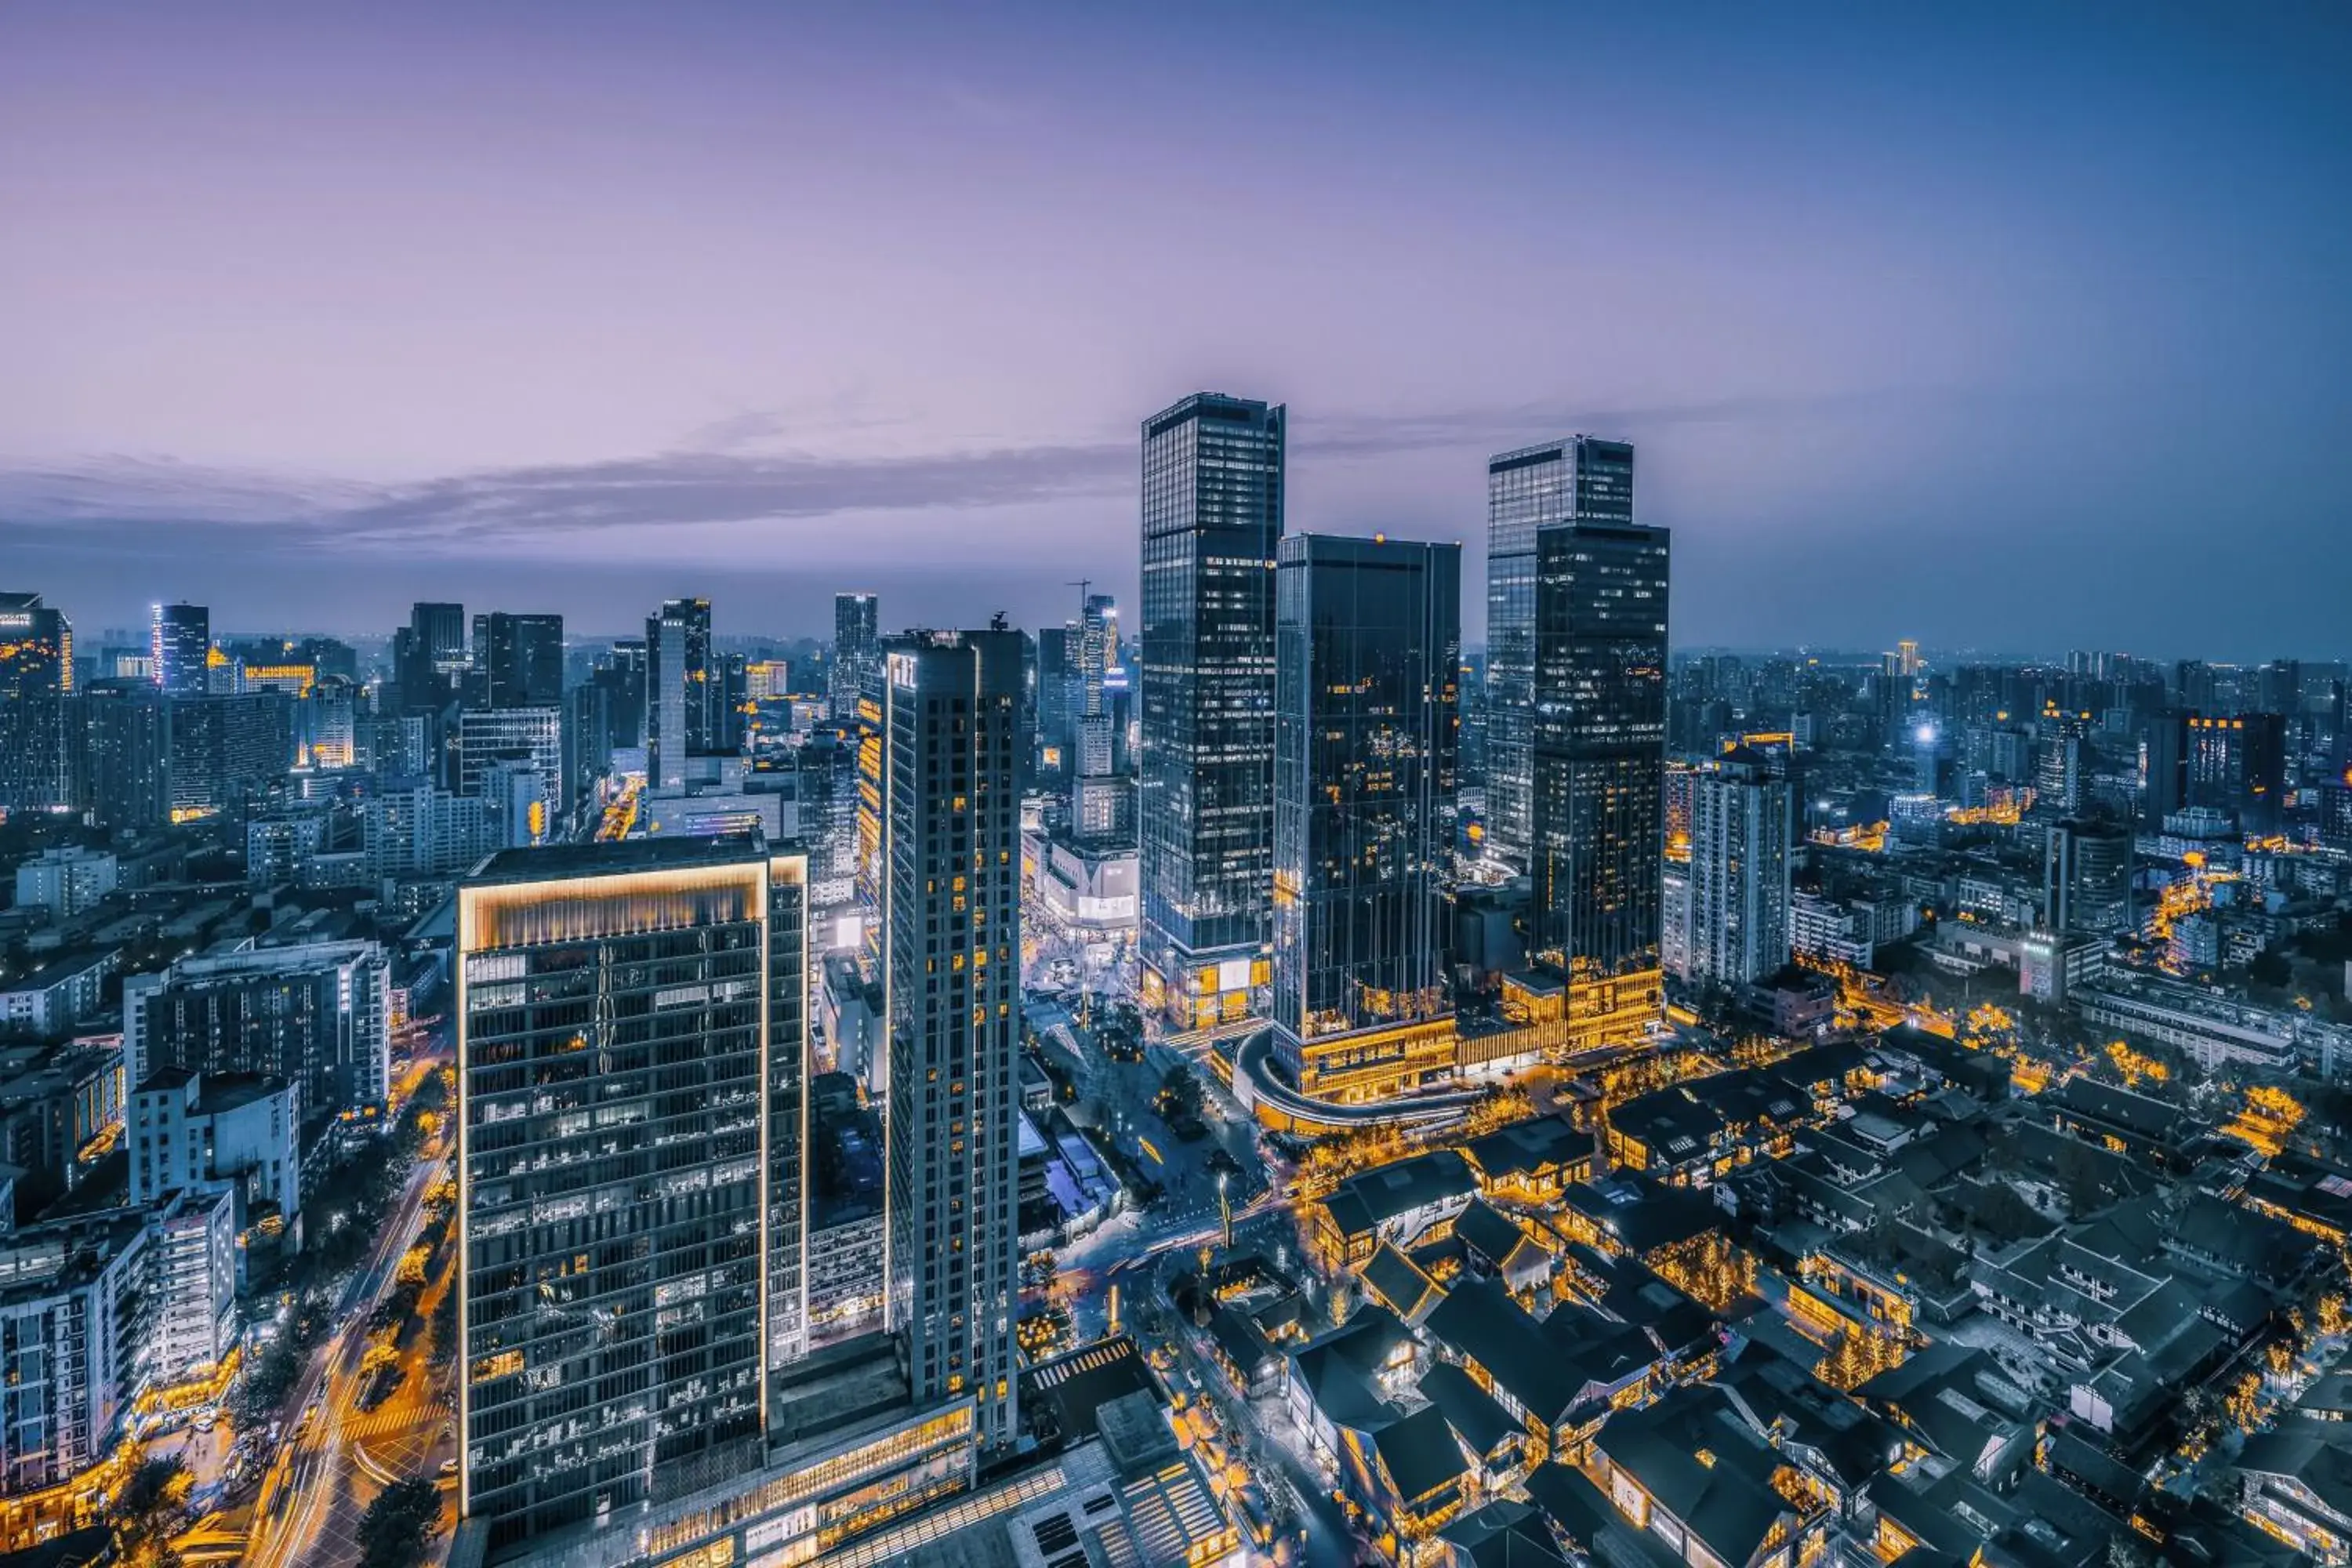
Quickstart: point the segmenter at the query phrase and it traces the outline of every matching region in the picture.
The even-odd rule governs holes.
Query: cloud
[[[604,532],[1011,508],[1133,494],[1139,460],[1133,437],[865,458],[750,448],[782,435],[788,421],[772,412],[749,411],[696,430],[690,448],[587,463],[534,465],[461,474],[410,484],[367,485],[313,476],[209,468],[173,460],[113,456],[71,464],[0,468],[0,522],[30,549],[68,543],[40,532],[71,528],[77,552],[173,553],[196,549],[291,546],[355,554],[397,551],[435,554],[500,546],[521,554]],[[1577,429],[1632,434],[1667,424],[1760,424],[1884,408],[1902,393],[1848,396],[1751,398],[1613,411],[1558,404],[1307,418],[1294,424],[1293,463],[1356,462],[1440,447],[1487,452]]]

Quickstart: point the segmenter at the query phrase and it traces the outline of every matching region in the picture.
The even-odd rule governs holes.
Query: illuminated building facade
[[[303,1112],[311,1118],[382,1112],[386,1103],[389,1072],[389,968],[382,949],[373,942],[347,940],[181,958],[163,971],[126,977],[123,989],[124,1054],[130,1082],[138,1083],[171,1067],[207,1075],[261,1075],[297,1085]]]
[[[715,679],[711,663],[709,600],[667,600],[646,623],[647,785],[657,791],[683,789],[688,780],[687,758],[710,753],[723,727],[719,716],[723,701],[723,683]]]
[[[294,699],[282,691],[263,691],[167,699],[168,781],[171,817],[176,821],[199,819],[236,809],[281,779],[295,763]]]
[[[777,1183],[797,1188],[801,1085],[797,1008],[777,1038],[776,952],[798,952],[799,920],[776,906],[797,910],[798,883],[755,837],[635,841],[500,853],[459,889],[457,905],[460,1421],[464,1429],[460,1513],[485,1521],[491,1548],[692,1492],[760,1463],[767,1369],[799,1329],[794,1307],[779,1308],[773,1291],[797,1289],[799,1237]]]
[[[1538,538],[1530,952],[1559,969],[1569,982],[1565,1005],[1570,1039],[1580,1047],[1641,1038],[1660,1017],[1663,901],[1664,758],[1670,544],[1668,531],[1627,523],[1570,522],[1541,528]]]
[[[881,935],[888,1063],[887,1134],[890,1326],[903,1334],[911,1384],[918,1400],[973,1395],[984,1446],[1008,1445],[1015,1436],[1014,1342],[1018,1260],[1019,822],[1024,659],[1017,631],[915,633],[883,643],[880,721]]]
[[[859,700],[873,681],[879,641],[877,596],[869,593],[841,593],[835,595],[835,637],[832,660],[828,668],[828,712],[837,724],[856,719]]]
[[[0,812],[58,809],[73,804],[67,723],[74,685],[70,625],[59,611],[44,605],[37,593],[0,593]]]
[[[1139,793],[1139,950],[1144,1005],[1183,1029],[1262,1012],[1270,976],[1276,550],[1283,531],[1286,410],[1264,403],[1204,393],[1187,397],[1143,424],[1141,491],[1141,752]]]
[[[152,681],[139,679],[105,679],[88,683],[78,695],[79,722],[71,736],[80,748],[77,772],[81,802],[108,827],[138,829],[158,826],[169,819],[170,801],[168,773],[169,747],[165,701]],[[0,772],[8,768],[9,749],[0,744]]]
[[[2227,717],[2193,714],[2186,716],[2186,804],[2231,813],[2245,834],[2268,834],[2277,831],[2285,800],[2286,720],[2279,713],[2252,712]]]
[[[560,615],[492,612],[474,617],[474,658],[481,703],[493,710],[557,708],[562,700],[564,667],[563,619]]]
[[[484,794],[487,776],[497,763],[518,761],[526,763],[540,784],[540,797],[552,809],[566,798],[563,785],[562,713],[559,706],[463,710],[458,719],[458,792],[471,796]]]
[[[2047,928],[2056,933],[2118,933],[2133,926],[2130,891],[2135,838],[2127,826],[2069,817],[2048,827],[2045,849],[2043,914]]]
[[[1295,1080],[1307,1079],[1305,1053],[1318,1040],[1430,1022],[1449,1015],[1441,885],[1449,867],[1458,750],[1460,546],[1296,534],[1279,542],[1277,581],[1273,1003],[1276,1043]]]
[[[167,698],[200,697],[209,690],[209,615],[207,607],[183,603],[152,607],[151,654],[156,684]]]
[[[1581,436],[1496,455],[1488,462],[1488,503],[1486,724],[1487,855],[1517,870],[1528,870],[1534,837],[1533,770],[1539,531],[1549,525],[1578,521],[1629,525],[1633,518],[1633,449],[1630,444]]]
[[[1690,843],[1682,907],[1683,929],[1671,945],[1680,953],[1679,976],[1687,981],[1733,986],[1765,980],[1789,963],[1792,805],[1790,784],[1756,754],[1739,747],[1711,767],[1691,774]]]

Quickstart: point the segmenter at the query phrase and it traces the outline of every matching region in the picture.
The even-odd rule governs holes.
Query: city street
[[[366,1319],[394,1282],[397,1265],[422,1228],[425,1193],[449,1170],[446,1158],[419,1161],[368,1264],[352,1277],[334,1313],[338,1324],[300,1385],[299,1418],[266,1478],[255,1506],[247,1563],[253,1568],[307,1568],[310,1564],[346,1564],[357,1561],[356,1531],[367,1504],[387,1480],[417,1472],[394,1468],[385,1458],[429,1458],[437,1428],[424,1331],[404,1352],[404,1376],[398,1394],[373,1413],[358,1408],[364,1381],[359,1370],[367,1347]]]

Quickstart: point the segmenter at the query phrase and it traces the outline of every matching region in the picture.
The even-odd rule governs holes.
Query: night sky
[[[235,5],[16,0],[0,10],[0,588],[41,590],[90,637],[165,596],[209,601],[216,627],[384,631],[416,596],[564,615],[578,631],[625,631],[664,595],[709,595],[720,632],[817,632],[836,587],[879,590],[886,625],[1061,620],[1086,576],[1132,600],[1139,421],[1199,387],[1288,403],[1291,528],[1462,539],[1482,584],[1485,454],[1575,429],[1636,440],[1642,518],[1675,527],[1678,644],[1814,644],[2333,658],[2352,645],[2352,5]]]

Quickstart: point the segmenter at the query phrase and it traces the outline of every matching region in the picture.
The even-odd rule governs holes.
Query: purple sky
[[[2352,11],[2336,5],[2163,7],[1647,7],[509,5],[236,6],[20,0],[0,17],[0,587],[42,589],[90,635],[165,595],[209,600],[218,626],[383,630],[419,595],[565,615],[582,630],[623,630],[666,595],[709,594],[722,631],[816,631],[835,587],[878,588],[887,624],[1060,619],[1082,574],[1132,595],[1137,423],[1201,386],[1286,401],[1292,413],[1291,527],[1463,539],[1481,584],[1485,453],[1577,428],[1636,439],[1644,520],[1675,526],[1678,642],[1830,642],[2325,658],[2352,653]]]

